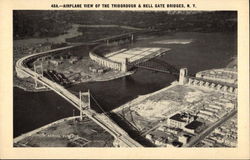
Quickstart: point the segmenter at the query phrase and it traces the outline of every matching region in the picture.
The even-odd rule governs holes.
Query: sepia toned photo
[[[13,147],[155,147],[178,148],[182,147],[213,148],[236,148],[238,143],[238,119],[237,112],[238,108],[237,31],[237,11],[123,11],[37,10],[13,10]]]

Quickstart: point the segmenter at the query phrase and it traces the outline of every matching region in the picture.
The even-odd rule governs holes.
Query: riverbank
[[[14,138],[13,142],[16,143],[20,142],[20,141],[25,139],[26,138],[31,136],[37,133],[50,127],[57,124],[61,123],[61,122],[74,119],[79,118],[79,116],[73,116],[75,117],[70,117],[64,118],[48,124],[36,129],[29,132],[23,134],[15,138]]]
[[[121,72],[114,75],[112,75],[105,77],[100,77],[94,78],[87,80],[72,84],[74,85],[82,83],[97,82],[102,82],[109,81],[117,79],[124,77],[129,76],[135,73],[137,71],[130,71],[125,73]]]
[[[72,117],[64,118],[29,132],[15,138],[13,142],[14,147],[112,147],[114,139],[111,135],[99,126],[85,116],[81,122],[78,116]]]
[[[112,141],[113,143],[113,137],[112,140],[109,138],[105,138],[105,140],[97,140],[95,139],[89,140],[81,134],[69,133],[68,130],[63,130],[59,129],[62,128],[67,123],[74,121],[79,118],[79,116],[75,116],[73,117],[69,117],[58,120],[48,124],[39,128],[23,134],[15,138],[13,142],[15,147],[67,147],[73,147],[70,145],[78,145],[78,147],[104,147],[109,146],[109,147],[113,146]],[[177,85],[177,82],[174,82],[169,86],[153,93],[144,96],[140,96],[139,99],[142,100],[148,97],[156,94],[173,87]],[[116,109],[117,112],[125,107],[129,104],[131,105],[134,103],[139,103],[138,99],[136,99],[131,102],[127,103],[127,104]],[[81,144],[75,143],[72,142],[72,139],[81,139],[82,143]],[[89,130],[94,131],[90,128],[96,125],[99,127],[98,125],[93,122],[92,122],[90,126]],[[106,134],[110,134],[108,133],[105,131]],[[82,124],[83,126],[87,124]],[[100,133],[98,130],[98,134]],[[96,141],[95,143],[92,141]]]
[[[30,78],[21,79],[15,76],[14,79],[13,87],[16,87],[28,92],[41,92],[50,91],[50,89],[49,88],[35,89],[34,80],[33,80]],[[92,78],[84,80],[80,82],[76,82],[70,85],[72,86],[85,83],[96,82],[102,82],[109,81],[117,79],[128,76],[132,75],[137,71],[133,70],[135,71],[131,71],[124,73],[121,72],[114,75],[109,76],[105,77]]]
[[[237,110],[237,95],[229,91],[231,90],[220,90],[212,88],[209,86],[194,85],[190,82],[184,85],[180,85],[176,80],[171,85],[153,93],[141,96],[129,102],[118,108],[113,110],[113,113],[120,117],[124,123],[128,123],[133,128],[141,135],[148,139],[156,145],[160,147],[171,146],[176,146],[175,143],[180,142],[181,146],[188,147],[184,144],[188,143],[180,141],[180,135],[186,134],[194,140],[196,139],[195,137],[203,136],[203,131],[205,132],[207,129],[213,127],[208,133],[212,132],[217,127],[216,124],[225,120],[224,116],[230,114]],[[176,126],[172,121],[179,115],[187,115],[196,117],[191,123],[183,120],[187,125],[186,127]],[[187,124],[190,123],[190,124],[200,122],[200,128],[198,128],[194,131],[189,129]],[[221,86],[223,82],[217,81],[215,85]],[[214,70],[208,70],[207,72],[209,73]],[[230,73],[224,71],[225,75]],[[205,78],[202,80],[206,81],[208,79]],[[229,145],[229,147],[233,147],[233,145]],[[174,121],[180,121],[178,119]],[[173,131],[172,128],[176,128]]]
[[[111,111],[117,115],[125,122],[122,123],[128,123],[131,128],[140,134],[146,132],[151,128],[159,123],[163,119],[160,117],[158,117],[158,115],[163,114],[163,115],[167,114],[170,115],[178,109],[180,108],[176,106],[174,110],[173,107],[168,107],[173,109],[168,109],[167,109],[165,105],[169,105],[161,102],[164,95],[167,96],[166,93],[173,88],[175,88],[179,85],[177,81],[173,81],[170,85],[157,91],[145,95],[141,95],[129,102]],[[162,109],[165,107],[167,111],[168,110],[166,114]],[[155,97],[154,101],[148,100],[152,97]],[[154,113],[155,111],[161,113]]]
[[[16,87],[28,92],[39,92],[50,91],[50,89],[48,88],[38,89],[40,90],[36,89],[35,88],[35,83],[33,79],[31,78],[26,78],[22,79],[18,78],[15,74],[13,77],[13,87]]]
[[[116,28],[134,30],[144,30],[140,28],[134,28],[129,26],[109,25],[90,25],[72,24],[71,28],[66,33],[55,37],[39,38],[33,38],[18,40],[14,40],[14,59],[13,68],[15,68],[15,64],[17,60],[23,57],[33,53],[39,52],[40,50],[45,51],[50,50],[52,44],[64,43],[69,46],[70,42],[65,42],[69,39],[80,36],[83,36],[83,33],[79,30],[81,27],[86,28],[93,28],[91,32],[88,32],[88,34],[92,34],[91,38],[96,38],[95,34],[95,29],[104,28],[109,29]],[[72,79],[69,84],[70,86],[82,83],[93,82],[99,82],[112,80],[133,74],[133,72],[123,73],[118,73],[115,71],[108,69],[103,73],[96,73],[89,71],[89,66],[97,66],[90,59],[81,54],[77,56],[73,52],[72,57],[74,58],[81,59],[78,64],[76,64],[67,62],[67,60],[64,60],[66,63],[61,64],[60,66],[52,65],[52,70],[57,70],[63,74],[68,76]],[[26,91],[33,92],[47,91],[50,90],[46,88],[44,89],[40,89],[38,90],[34,88],[34,81],[29,78],[21,79],[17,77],[15,69],[13,70],[14,74],[13,80],[14,84],[14,87],[17,87]],[[47,61],[43,64],[43,68],[44,68],[51,69],[51,63],[60,63],[56,61],[58,60],[53,60],[53,62]],[[66,73],[68,68],[69,70],[70,74]],[[84,58],[82,60],[82,55]],[[113,33],[109,33],[112,35]],[[90,39],[87,40],[90,41]]]
[[[137,96],[139,97],[135,99],[117,108],[113,110],[112,111],[112,112],[117,113],[121,112],[122,110],[127,108],[136,104],[138,104],[147,98],[157,94],[165,91],[176,86],[177,84],[178,86],[178,82],[177,81],[173,81],[170,86],[168,86],[157,91],[149,94]]]

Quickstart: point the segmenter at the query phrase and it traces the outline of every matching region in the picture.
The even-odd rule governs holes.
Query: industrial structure
[[[210,70],[199,72],[197,73],[195,77],[188,76],[188,72],[187,68],[182,68],[180,69],[179,80],[179,84],[182,85],[189,85],[197,87],[200,87],[217,91],[224,92],[224,93],[237,94],[238,90],[236,83],[237,81],[237,74],[235,71],[227,69],[222,69]],[[224,76],[217,75],[216,77],[212,75],[215,75],[216,74],[213,72],[219,72],[219,73]],[[232,78],[230,79],[224,77],[228,77],[229,76]]]

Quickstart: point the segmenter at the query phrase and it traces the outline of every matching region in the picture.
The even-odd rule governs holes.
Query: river
[[[159,58],[177,67],[175,68],[187,67],[190,73],[195,73],[202,70],[225,67],[229,62],[231,57],[235,56],[237,52],[237,38],[236,34],[228,33],[178,33],[164,35],[157,37],[157,45],[167,47],[172,49],[168,53]],[[93,82],[78,84],[67,89],[73,92],[86,91],[89,89],[97,100],[106,111],[109,111],[141,95],[151,93],[170,85],[170,83],[178,77],[168,74],[139,69],[136,73],[130,76],[104,82]],[[37,93],[27,92],[17,88],[14,88],[14,137],[26,132],[32,130],[61,118],[73,115],[73,106],[56,94],[50,91]],[[159,44],[158,41],[167,39],[189,39],[193,41],[188,44]],[[155,37],[148,40],[150,41],[154,41]],[[78,114],[75,110],[74,114]],[[94,106],[95,109],[99,109]]]

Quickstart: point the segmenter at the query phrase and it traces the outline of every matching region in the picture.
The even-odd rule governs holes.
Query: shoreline
[[[17,143],[24,139],[33,135],[54,125],[56,125],[62,122],[71,120],[79,118],[81,116],[72,116],[74,117],[69,117],[63,118],[47,124],[38,128],[22,134],[18,136],[13,139],[13,144],[16,143]],[[112,112],[116,113],[115,114],[125,108],[134,103],[138,103],[139,101],[143,100],[148,97],[163,91],[173,87],[177,85],[178,85],[178,83],[177,81],[173,81],[170,85],[166,87],[152,93],[150,93],[145,95],[137,96],[139,97],[135,99],[124,104],[117,108],[113,110],[110,111]]]
[[[124,104],[119,107],[112,110],[111,111],[111,112],[117,113],[126,108],[130,106],[135,104],[136,103],[140,103],[138,102],[142,101],[147,98],[154,95],[166,90],[167,90],[178,85],[179,85],[176,79],[175,81],[173,81],[170,85],[163,88],[152,93],[147,94],[143,95],[140,95],[136,98]]]
[[[164,91],[179,85],[178,81],[176,80],[172,82],[171,83],[170,85],[163,88],[152,93],[147,94],[143,95],[140,95],[136,98],[130,101],[129,101],[122,105],[110,111],[116,114],[118,114],[124,109],[141,102],[142,101],[149,97]],[[33,130],[26,133],[24,133],[18,136],[13,139],[13,144],[18,142],[37,133],[38,132],[46,129],[54,125],[56,125],[62,122],[67,121],[74,119],[79,118],[79,116],[75,116],[73,117],[68,117],[61,119],[55,121],[47,124],[43,126]],[[103,79],[95,80],[94,82],[108,81],[128,76],[129,75],[131,75],[135,73],[135,71],[131,72],[126,72],[125,74],[117,76],[113,76],[112,78]],[[93,80],[82,82],[73,84],[76,85],[81,83],[92,82]],[[20,88],[25,90],[26,89],[20,86],[14,86]],[[41,92],[39,91],[30,91],[33,92]]]
[[[99,27],[106,28],[110,28],[114,27],[126,29],[135,30],[146,30],[143,28],[138,28],[130,26],[122,25],[108,24],[110,25],[91,25],[75,24],[71,24],[71,28],[69,28],[65,34],[61,34],[57,36],[52,37],[34,38],[17,39],[12,42],[14,42],[13,45],[15,46],[24,45],[33,45],[41,43],[49,42],[54,43],[60,43],[65,42],[69,44],[71,44],[70,42],[66,42],[66,39],[69,38],[73,38],[82,35],[82,32],[78,31],[79,28],[82,27],[98,28]],[[79,82],[76,82],[71,85],[76,85],[81,83],[96,82],[108,81],[116,79],[130,75],[131,75],[135,72],[131,73],[128,74],[126,72],[125,75],[121,75],[105,78],[97,78],[97,80],[90,79]],[[25,91],[30,92],[41,92],[50,91],[50,89],[41,89],[39,90],[35,89],[31,86],[26,86],[26,84],[15,84],[15,80],[14,80],[13,84],[13,88],[16,87]],[[22,82],[22,80],[16,77],[17,79],[17,81],[21,81],[21,83],[25,83],[26,82]],[[22,57],[29,55],[30,54],[25,54],[27,55],[23,55],[18,58],[19,59]],[[14,60],[14,63],[16,63],[16,60]],[[16,78],[14,76],[13,79],[15,79]]]
[[[60,34],[56,36],[46,37],[39,38],[33,37],[28,37],[14,40],[14,44],[15,46],[19,46],[25,44],[33,44],[49,42],[54,43],[72,43],[67,41],[68,38],[72,38],[80,36],[83,34],[81,31],[78,31],[79,28],[118,28],[130,30],[137,31],[144,31],[148,29],[144,28],[140,28],[131,26],[123,25],[110,24],[102,25],[89,25],[77,23],[73,23],[66,33]]]
[[[51,123],[47,124],[43,126],[28,132],[22,134],[18,136],[13,139],[13,144],[16,143],[20,142],[22,140],[35,134],[52,126],[60,123],[66,121],[75,119],[81,117],[79,116],[74,116],[72,117],[68,117],[60,119]]]
[[[132,75],[137,71],[129,71],[131,72],[127,72],[123,74],[114,76],[107,78],[102,78],[94,80],[92,79],[79,82],[77,82],[72,85],[71,86],[71,87],[75,85],[78,85],[83,83],[98,82],[102,82],[109,81],[121,78]],[[20,85],[14,84],[13,83],[13,88],[15,88],[15,87],[23,90],[24,91],[29,92],[33,92],[37,93],[38,92],[42,92],[51,91],[51,90],[47,88],[39,90],[35,89],[30,89]]]

